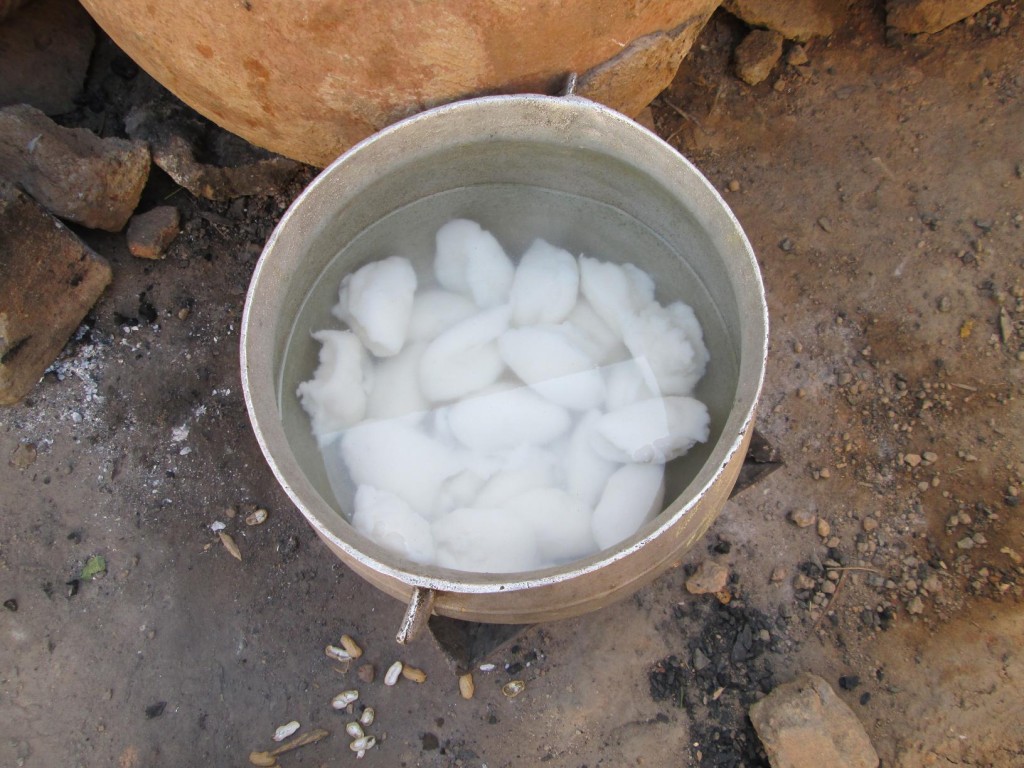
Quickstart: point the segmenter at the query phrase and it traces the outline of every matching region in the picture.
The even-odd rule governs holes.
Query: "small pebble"
[[[357,677],[363,682],[368,684],[373,682],[375,678],[375,667],[371,664],[367,663],[359,666],[356,671]]]
[[[803,509],[799,510],[790,511],[789,518],[796,526],[803,528],[813,525],[816,521],[817,517],[815,513]]]
[[[821,538],[826,539],[831,535],[831,527],[829,522],[822,518],[819,518],[817,522],[817,533]]]
[[[820,478],[825,479],[829,479],[831,475],[830,469],[826,467],[819,470],[819,474]]]
[[[922,455],[922,459],[929,464],[934,463],[938,460],[939,456],[935,453],[930,451],[925,451]]]
[[[788,569],[783,566],[776,566],[772,571],[770,578],[771,582],[776,583],[784,581],[788,575]]]
[[[877,520],[872,517],[866,517],[862,522],[862,527],[865,532],[869,532],[873,531],[877,529],[879,525]]]
[[[734,179],[729,181],[728,186],[729,191],[736,192],[740,191],[741,187],[741,183],[738,180]]]
[[[920,597],[916,596],[911,599],[907,605],[907,611],[912,615],[922,614],[924,610],[924,604]]]
[[[792,66],[802,66],[808,63],[809,59],[805,49],[802,45],[794,44],[789,50],[786,55],[786,62]]]

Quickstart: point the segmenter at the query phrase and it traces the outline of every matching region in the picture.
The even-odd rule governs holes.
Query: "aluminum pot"
[[[279,483],[328,547],[368,582],[410,605],[398,639],[407,640],[432,612],[453,618],[496,623],[538,622],[578,615],[629,595],[672,565],[704,534],[727,500],[745,456],[764,373],[768,333],[764,291],[754,254],[737,220],[714,188],[686,159],[652,133],[614,111],[582,98],[521,95],[477,98],[432,109],[387,128],[351,149],[326,168],[292,204],[271,236],[256,267],[247,298],[241,332],[242,381],[248,410],[259,444]],[[477,219],[513,253],[521,253],[535,236],[602,259],[633,262],[655,276],[660,301],[683,299],[693,306],[703,325],[712,362],[695,395],[709,406],[712,424],[710,441],[671,465],[666,474],[666,509],[621,544],[567,565],[519,574],[476,574],[417,564],[392,554],[356,532],[336,506],[330,480],[294,390],[316,367],[317,347],[309,332],[327,326],[341,277],[366,263],[396,253],[430,255],[436,227],[455,216]]]

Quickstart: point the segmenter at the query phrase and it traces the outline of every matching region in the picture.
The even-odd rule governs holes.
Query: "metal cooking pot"
[[[582,98],[523,95],[478,98],[431,109],[379,132],[339,157],[297,198],[273,232],[256,267],[247,298],[241,332],[242,379],[247,406],[258,441],[281,486],[332,551],[368,582],[410,605],[398,639],[407,640],[432,612],[455,618],[496,623],[538,622],[578,615],[627,596],[668,568],[703,535],[723,506],[735,482],[750,439],[755,405],[762,385],[767,347],[767,312],[758,265],[740,225],[717,192],[691,164],[655,135],[614,111]],[[609,260],[633,262],[654,276],[661,302],[682,299],[693,306],[703,325],[712,362],[695,395],[708,405],[712,419],[710,440],[667,468],[665,510],[620,545],[567,565],[519,574],[476,574],[413,563],[389,552],[356,532],[336,506],[325,467],[294,389],[315,370],[318,348],[309,331],[333,325],[328,315],[342,277],[370,261],[396,253],[431,256],[436,227],[457,215],[478,220],[513,253],[521,253],[536,235],[571,250]]]

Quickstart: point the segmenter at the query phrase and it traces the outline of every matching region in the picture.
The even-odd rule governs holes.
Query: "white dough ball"
[[[503,573],[534,570],[541,564],[536,538],[531,526],[524,520],[515,518],[499,509],[459,508],[435,521],[432,526],[436,550],[436,561],[438,565],[459,570],[483,573]]]
[[[461,294],[439,289],[426,289],[418,292],[414,297],[409,324],[408,337],[410,341],[431,341],[451,327],[477,313],[478,309],[472,300]]]
[[[566,320],[557,326],[563,331],[573,344],[599,365],[605,365],[627,359],[629,354],[619,333],[607,325],[597,314],[585,299],[580,299]]]
[[[580,504],[578,500],[564,490],[553,488],[540,488],[515,497],[504,505],[504,511],[516,518],[527,521],[534,531],[541,557],[549,564],[565,562],[586,556],[598,550],[592,534],[591,514],[589,509]]]
[[[593,361],[573,344],[559,328],[550,326],[532,326],[507,330],[498,340],[498,347],[502,358],[517,376],[543,397],[563,407],[575,410],[588,410],[602,404],[605,394],[604,381]]]
[[[599,453],[611,460],[651,463],[665,463],[685,454],[696,442],[706,442],[709,436],[709,414],[704,404],[690,397],[673,396],[665,398],[652,398],[640,401],[603,415],[596,424],[594,446]]]
[[[619,467],[620,463],[607,459],[595,450],[593,443],[596,426],[603,414],[599,411],[590,411],[581,418],[572,435],[564,459],[565,473],[568,491],[584,508],[593,509],[599,500],[610,477]]]
[[[576,303],[579,284],[579,269],[575,258],[568,251],[554,246],[542,239],[536,239],[523,255],[515,272],[510,298],[512,324],[517,326],[532,325],[543,323],[558,323],[566,319]]]
[[[632,535],[649,519],[658,513],[662,508],[664,489],[664,467],[657,464],[625,464],[612,475],[593,514],[592,523],[593,536],[599,548],[605,549],[619,543]]]
[[[497,239],[477,223],[466,219],[455,219],[442,226],[436,234],[435,274],[440,285],[448,290],[468,296],[481,308],[489,308],[507,303],[514,275],[515,268]]]
[[[407,503],[393,493],[362,485],[356,490],[352,523],[356,530],[382,547],[400,556],[421,564],[434,564],[435,552],[432,530],[429,523],[413,511]]]
[[[364,422],[347,431],[341,441],[342,456],[356,485],[368,485],[396,494],[421,515],[430,515],[434,510],[442,483],[462,470],[463,466],[454,452],[402,419]]]
[[[617,264],[580,256],[581,291],[595,311],[612,330],[621,334],[625,323],[630,317],[646,308],[654,301],[654,282],[650,276],[632,264]]]
[[[486,453],[494,453],[509,450],[522,445],[540,446],[549,443],[567,431],[571,420],[566,410],[546,400],[524,386],[500,390],[462,400],[452,405],[448,412],[448,425],[457,440],[471,450]]]
[[[606,406],[608,411],[614,411],[639,401],[654,397],[659,394],[656,390],[652,391],[648,383],[653,376],[645,359],[631,359],[626,361],[605,367],[602,372],[606,382]]]
[[[296,391],[302,406],[310,417],[314,434],[321,442],[329,440],[336,433],[352,426],[364,418],[367,407],[367,393],[371,389],[373,372],[366,350],[352,331],[323,330],[313,334],[313,338],[321,344],[319,352],[319,363],[312,380],[300,383]]]
[[[492,475],[485,485],[481,488],[476,498],[476,505],[482,508],[496,508],[524,493],[540,488],[555,486],[562,481],[557,468],[558,461],[553,451],[525,445],[509,453],[502,467]]]
[[[628,320],[623,327],[623,339],[633,358],[645,360],[649,368],[646,373],[649,388],[664,395],[690,395],[705,372],[709,354],[704,344],[701,329],[691,308],[680,301],[667,308],[652,304]]]
[[[339,303],[331,310],[333,314],[351,327],[371,352],[379,357],[391,356],[400,351],[405,342],[417,281],[414,269],[408,259],[397,255],[365,265],[343,279],[339,293]]]
[[[421,359],[419,377],[421,391],[428,400],[434,402],[448,401],[471,394],[497,381],[506,367],[495,341],[508,328],[509,316],[508,307],[499,307],[472,316],[448,329],[429,344]]]
[[[419,368],[425,345],[421,343],[408,345],[395,356],[381,360],[374,369],[373,386],[368,397],[367,417],[373,419],[387,419],[400,417],[427,410],[429,405],[419,389]]]

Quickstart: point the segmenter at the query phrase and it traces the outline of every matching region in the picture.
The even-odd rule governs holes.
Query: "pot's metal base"
[[[455,669],[459,675],[472,671],[476,666],[497,653],[524,634],[534,624],[493,624],[459,620],[433,614],[426,625],[436,644]],[[730,499],[762,480],[784,464],[779,451],[755,428],[751,437],[751,442],[737,481],[730,495]]]

